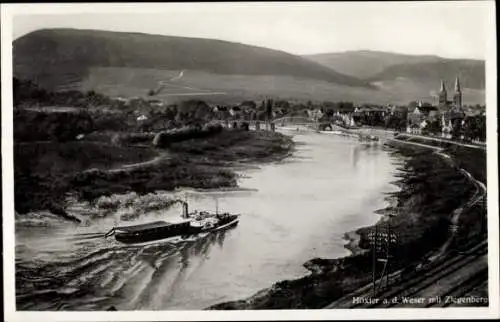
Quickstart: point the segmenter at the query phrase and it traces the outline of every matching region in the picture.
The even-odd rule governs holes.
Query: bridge
[[[239,120],[233,119],[233,120],[230,119],[226,120],[213,120],[212,122],[218,123],[225,128],[236,129],[256,130],[254,131],[262,130],[266,130],[275,131],[275,124],[272,120],[268,121],[254,120],[245,120],[237,119]]]
[[[317,122],[310,119],[306,117],[298,116],[288,116],[274,119],[266,120],[250,120],[238,119],[216,120],[213,121],[216,122],[227,128],[240,128],[247,127],[251,130],[264,130],[262,129],[272,130],[277,127],[296,126],[305,126],[317,130],[322,123]],[[326,124],[330,126],[330,123]]]
[[[251,130],[268,130],[275,131],[276,127],[285,129],[288,127],[295,129],[297,128],[316,131],[339,131],[348,132],[353,129],[347,126],[344,120],[339,117],[334,117],[330,120],[320,121],[303,116],[286,116],[284,117],[276,118],[269,120],[249,120],[239,119],[213,120],[226,128],[237,128]],[[356,135],[359,133],[351,133]]]
[[[302,116],[286,116],[284,117],[278,118],[273,120],[278,126],[295,125],[314,125],[318,123],[309,118]]]

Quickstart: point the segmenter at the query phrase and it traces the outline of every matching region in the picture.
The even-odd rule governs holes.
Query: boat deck
[[[124,226],[116,227],[116,229],[127,232],[134,232],[139,231],[156,228],[169,226],[173,224],[165,221],[156,221],[149,223],[136,225],[128,226]]]

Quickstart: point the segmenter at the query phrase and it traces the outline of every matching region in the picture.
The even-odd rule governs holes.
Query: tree
[[[165,112],[165,118],[169,120],[175,120],[176,111],[173,109],[175,109],[175,105],[174,107],[167,107],[166,111]]]
[[[354,110],[354,105],[352,102],[346,101],[341,101],[337,103],[337,106],[339,111],[350,112]]]
[[[485,117],[481,115],[477,115],[479,116],[467,117],[465,120],[463,127],[463,131],[464,139],[471,140],[478,140],[485,141],[486,137],[486,126]]]
[[[334,113],[334,110],[331,108],[327,108],[329,109],[325,109],[325,116],[329,117],[333,117]]]
[[[278,100],[274,102],[274,106],[283,108],[284,109],[287,111],[288,111],[290,107],[290,103],[286,100]]]
[[[480,140],[484,142],[485,140],[486,142],[486,117],[485,115],[481,115],[478,119],[478,133],[477,131]]]
[[[252,110],[255,110],[257,108],[257,104],[253,101],[252,100],[248,100],[243,102],[239,105],[248,107]]]
[[[462,135],[462,119],[457,118],[452,120],[452,129],[451,134],[453,139],[458,140],[459,140],[461,135]]]
[[[267,99],[269,100],[266,100],[266,115],[268,120],[272,119],[272,113],[273,105],[273,101],[271,99]]]
[[[436,120],[432,121],[427,123],[427,124],[422,131],[423,131],[423,134],[438,134],[442,132],[442,126],[439,120]]]
[[[415,101],[411,101],[410,103],[409,101],[408,107],[411,109],[413,109],[417,107],[418,105],[419,104]]]

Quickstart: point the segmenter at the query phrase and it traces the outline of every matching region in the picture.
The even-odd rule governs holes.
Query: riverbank
[[[385,230],[388,224],[396,235],[398,242],[393,254],[395,260],[389,272],[418,265],[423,259],[427,258],[441,246],[448,237],[453,211],[462,206],[473,196],[476,190],[473,184],[454,167],[450,166],[448,162],[431,150],[413,146],[399,146],[391,154],[404,160],[397,175],[399,179],[397,183],[401,190],[391,194],[395,204],[390,204],[382,213],[381,220],[374,226],[360,228],[346,234],[347,243],[346,247],[354,253],[349,256],[333,259],[314,258],[303,264],[312,273],[299,279],[278,282],[246,299],[222,303],[209,307],[208,309],[242,310],[249,309],[319,309],[365,285],[371,281],[371,269],[372,261],[368,236],[378,226],[379,231]],[[465,223],[461,227],[461,235],[468,236],[479,234],[478,226]]]
[[[374,211],[374,214],[380,216],[380,223],[384,222],[389,219],[393,214],[398,212],[398,193],[392,193],[384,198],[387,203],[387,207],[380,209]],[[356,255],[367,252],[369,250],[364,248],[360,247],[360,243],[362,237],[360,229],[357,230],[346,232],[345,235],[346,244],[343,246],[347,249],[353,254],[351,255]],[[392,183],[402,189],[403,187],[400,181]]]
[[[21,214],[31,211],[48,210],[64,217],[68,217],[64,208],[68,194],[78,199],[92,202],[102,196],[132,192],[140,194],[153,193],[158,190],[169,191],[182,187],[202,189],[236,188],[238,184],[238,176],[234,168],[251,165],[256,162],[270,162],[284,158],[292,152],[294,144],[291,138],[279,133],[261,131],[257,132],[234,130],[225,130],[215,135],[204,138],[196,138],[174,143],[162,149],[151,146],[124,146],[101,142],[21,142],[14,146],[15,168],[15,201],[16,211]]]

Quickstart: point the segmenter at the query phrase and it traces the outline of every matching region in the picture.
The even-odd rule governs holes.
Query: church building
[[[447,98],[447,92],[444,80],[441,80],[441,85],[439,93],[439,98],[438,107],[440,111],[447,111],[451,108],[462,109],[462,94],[461,90],[459,77],[457,75],[455,82],[455,91],[453,97],[453,101],[449,101]]]
[[[454,90],[450,96],[444,79],[440,81],[440,89],[438,94],[434,96],[435,102],[431,104],[420,101],[416,102],[412,102],[406,107],[407,113],[406,123],[407,127],[406,132],[412,134],[421,135],[440,136],[444,138],[456,140],[464,140],[470,142],[484,142],[486,138],[486,126],[485,107],[478,104],[468,106],[463,104],[463,95],[458,75],[455,79]],[[451,96],[451,100],[447,99]]]
[[[462,106],[462,95],[459,78],[457,75],[455,82],[455,86],[453,96],[453,100],[448,100],[448,93],[446,87],[445,81],[441,80],[440,88],[438,98],[437,107],[429,106],[432,108],[424,108],[425,106],[420,100],[417,106],[412,111],[408,113],[407,126],[407,132],[414,134],[421,134],[423,130],[429,122],[433,122],[437,120],[441,123],[442,133],[442,137],[451,138],[453,129],[453,127],[461,124],[465,116]]]

